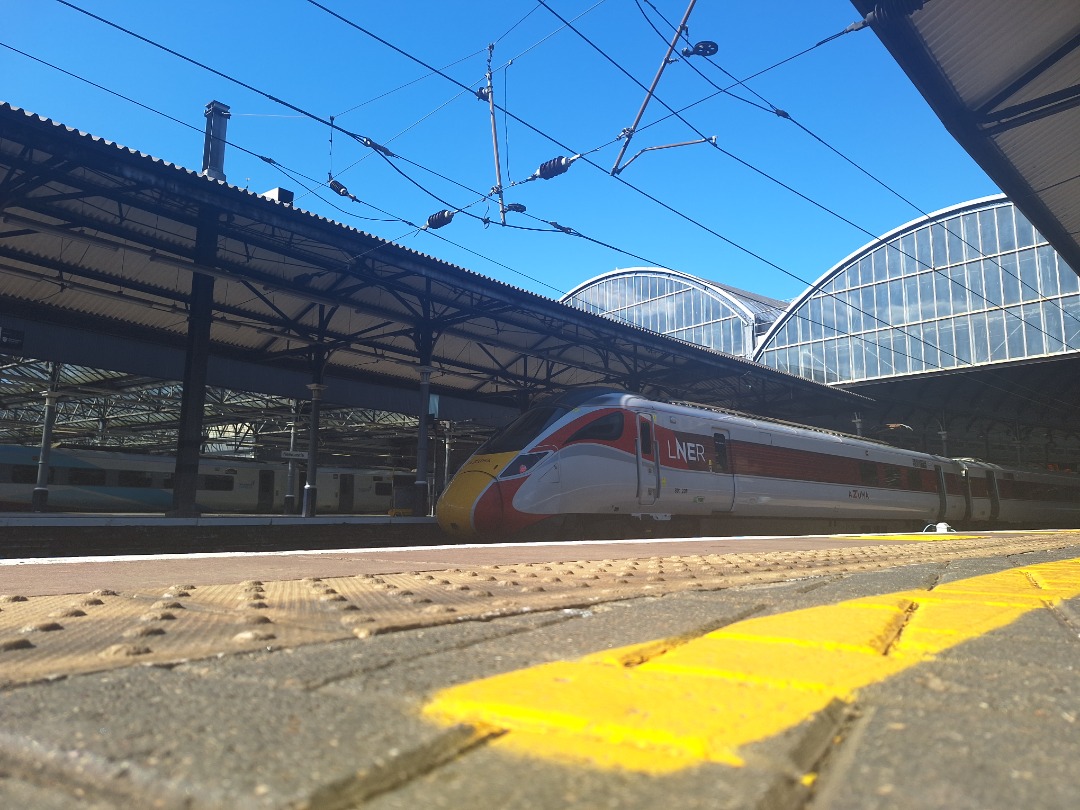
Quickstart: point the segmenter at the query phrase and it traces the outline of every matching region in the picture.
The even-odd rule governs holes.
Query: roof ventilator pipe
[[[224,182],[226,178],[224,171],[224,154],[226,142],[227,123],[231,115],[229,106],[216,101],[211,101],[206,107],[204,114],[206,118],[202,174],[212,179]]]

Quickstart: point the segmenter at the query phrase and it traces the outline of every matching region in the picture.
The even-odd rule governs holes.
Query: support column
[[[290,515],[296,514],[296,491],[297,469],[296,459],[290,455],[288,466],[286,489],[284,500],[284,515]],[[300,401],[294,398],[293,402],[289,449],[291,455],[295,450],[300,409]]]
[[[316,382],[306,386],[311,392],[311,409],[309,427],[307,473],[303,496],[303,518],[315,517],[317,513],[318,431],[322,393],[327,387],[320,382]],[[317,372],[317,379],[321,381],[321,363]]]
[[[427,515],[429,511],[428,496],[428,452],[429,448],[428,415],[430,408],[430,377],[434,369],[430,366],[423,364],[420,368],[420,413],[418,431],[415,486],[414,491],[414,514],[418,516]]]
[[[189,314],[187,344],[180,413],[176,463],[174,481],[172,514],[181,517],[197,517],[196,495],[198,480],[198,470],[202,447],[203,419],[213,304],[214,278],[193,273]]]
[[[451,447],[453,436],[453,423],[450,421],[446,421],[446,425],[444,433],[444,460],[442,480],[439,490],[440,494],[445,491],[450,479]]]
[[[197,495],[198,471],[202,448],[203,418],[214,299],[214,278],[196,272],[192,274],[189,304],[187,341],[173,487],[172,515],[183,517],[197,517]],[[216,180],[224,181],[224,149],[229,107],[216,101],[208,104],[204,113],[207,120],[204,142],[203,174]],[[195,264],[212,267],[217,257],[218,214],[214,209],[204,208],[200,210],[195,240]]]
[[[48,496],[49,462],[51,450],[52,436],[56,413],[56,405],[60,395],[55,391],[50,389],[45,395],[45,404],[41,446],[39,456],[36,484],[32,494],[32,501],[31,505],[34,512],[42,512],[46,511]]]

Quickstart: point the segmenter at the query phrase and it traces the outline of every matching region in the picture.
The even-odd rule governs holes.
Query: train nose
[[[436,516],[441,529],[456,536],[467,537],[475,536],[477,533],[473,518],[474,509],[480,496],[494,481],[491,476],[480,472],[459,472],[439,499],[436,511]]]
[[[436,517],[441,528],[448,533],[460,537],[472,537],[488,534],[498,530],[502,523],[504,510],[502,494],[495,476],[515,454],[498,455],[472,459],[456,474],[440,498],[436,508]]]

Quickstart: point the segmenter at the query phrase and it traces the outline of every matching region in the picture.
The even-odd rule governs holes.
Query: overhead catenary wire
[[[398,157],[385,146],[366,136],[352,132],[339,126],[332,119],[326,119],[214,68],[98,15],[92,13],[66,0],[57,0],[57,2],[157,48],[240,86],[269,100],[283,105],[301,115],[328,126],[331,130],[341,132],[359,143],[370,148],[387,162],[393,169],[410,182],[433,196],[450,210],[464,212],[463,208],[455,208],[449,203],[433,194],[400,170],[389,158]],[[481,221],[486,219],[470,212],[469,216]],[[433,72],[445,77],[443,72],[428,66]],[[312,4],[329,11],[316,2]],[[444,179],[453,182],[444,176],[436,174]]]
[[[787,111],[779,108],[747,84],[747,80],[740,80],[712,59],[705,60],[711,66],[758,98],[763,104],[756,104],[736,95],[727,92],[730,88],[722,88],[710,79],[687,58],[686,64],[700,77],[717,90],[790,122],[806,134],[898,199],[925,217],[930,218],[930,213],[805,126]],[[1004,273],[1017,280],[1021,287],[1040,296],[1040,291],[1024,281],[1018,273],[1012,273],[1000,262],[986,255],[975,245],[943,224],[946,232],[982,258],[990,261]],[[998,306],[989,299],[952,277],[944,276],[953,284],[979,297],[992,306]],[[634,0],[643,17],[661,40],[665,36],[652,22],[641,6],[641,0]],[[944,275],[941,270],[899,250],[902,254],[913,259],[920,265],[940,275]],[[656,7],[651,0],[643,0],[670,27],[675,27]],[[853,24],[824,42],[847,33],[862,29],[865,25]],[[1059,305],[1062,314],[1080,323],[1080,318]],[[1054,336],[1044,332],[1049,338]]]
[[[200,131],[199,128],[161,112],[149,106],[97,84],[86,79],[66,71],[61,68],[28,55],[17,49],[12,49],[17,52],[48,66],[63,72],[67,75],[85,82],[96,88],[112,94],[122,99],[162,116],[169,120],[196,131]],[[552,286],[522,273],[504,264],[453,241],[448,239],[440,234],[432,234],[435,236],[452,245],[468,252],[484,260],[503,267],[506,269],[528,278],[535,283],[548,287]],[[231,146],[261,159],[284,173],[300,185],[304,185],[296,179],[288,169],[274,159],[263,156],[234,143],[230,143]],[[547,224],[567,234],[577,236],[600,245],[624,252],[620,249],[599,240],[594,239],[561,224],[557,222],[552,221]],[[401,221],[411,226],[413,230],[408,233],[401,236],[397,237],[398,241],[421,230],[422,228],[399,217],[396,217],[388,212],[382,212],[395,219],[389,221]],[[376,247],[357,255],[353,257],[354,260],[378,249],[378,245]],[[647,263],[658,264],[657,262],[636,255],[635,257]],[[350,199],[359,202],[356,198],[351,195],[347,195]],[[875,341],[867,341],[863,338],[864,341],[878,346]],[[805,321],[810,319],[803,318]]]
[[[811,283],[804,279],[799,278],[799,276],[782,268],[779,266],[759,255],[736,243],[720,234],[714,230],[703,225],[699,222],[690,217],[684,213],[676,210],[673,207],[662,202],[653,195],[647,193],[642,190],[638,189],[630,184],[625,183],[625,180],[621,178],[617,178],[623,183],[631,188],[632,188],[640,193],[644,193],[646,198],[651,200],[663,206],[666,210],[676,214],[679,216],[684,218],[696,225],[715,235],[718,238],[748,254],[753,256],[759,260],[765,261],[767,265],[776,268],[787,275],[803,284],[807,286],[811,286]],[[372,37],[390,48],[396,52],[401,54],[409,58],[415,62],[425,67],[438,73],[438,75],[442,76],[448,80],[460,86],[462,90],[467,90],[471,91],[470,87],[462,84],[458,81],[452,77],[450,77],[441,71],[437,71],[436,69],[425,63],[421,59],[406,52],[394,45],[379,37],[373,33],[341,16],[327,9],[320,3],[313,0],[308,0],[308,2],[325,11],[331,15],[337,18],[360,31],[364,32],[366,36]],[[858,311],[869,318],[883,325],[892,327],[890,326],[892,325],[880,319],[875,315],[855,307],[849,302],[843,302],[847,306],[851,307],[856,311]],[[544,137],[549,139],[553,141],[553,143],[558,143],[558,141],[542,132],[516,116],[507,109],[507,113],[517,121],[520,122],[529,127],[529,129],[536,132]],[[404,177],[412,183],[422,190],[427,190],[422,186],[403,172],[389,160],[387,160],[388,164],[392,166],[396,172],[398,172]],[[380,156],[388,159],[391,157],[401,157],[395,155],[387,149],[381,148],[376,150],[380,155]],[[924,343],[924,345],[928,346],[938,351],[942,351],[941,347],[934,346],[929,342],[920,337],[910,336],[920,342]],[[558,225],[556,229],[565,233],[573,235],[584,235]],[[556,15],[566,28],[567,27],[579,34],[579,36],[583,36],[577,30],[560,16]],[[447,210],[454,210],[453,206],[451,206],[444,200],[440,198],[435,198],[439,201],[445,205],[447,205]],[[225,74],[215,70],[211,69],[213,73],[214,71],[217,75],[228,78]],[[476,219],[484,220],[484,218],[473,214],[468,215]],[[944,352],[954,357],[955,360],[962,362],[960,358],[955,355],[952,355],[948,352]],[[861,229],[871,237],[874,238],[874,233]],[[142,37],[137,37],[152,44],[158,44],[153,42]],[[272,99],[277,100],[272,96],[265,93],[259,93]],[[867,340],[869,339],[859,336],[851,336],[857,339]],[[541,0],[539,4],[544,5],[544,8],[550,8]],[[57,1],[62,2],[67,5],[71,5],[65,0],[59,0]],[[592,165],[597,168],[598,168],[597,164],[596,164],[591,161],[587,161]],[[660,103],[666,108],[670,110],[672,109],[662,102]],[[353,134],[342,130],[342,132],[346,132],[352,137],[358,137]],[[319,121],[318,117],[311,116],[311,113],[308,113],[310,117],[314,118]],[[600,244],[608,244],[594,240],[590,240]],[[435,230],[430,228],[425,229],[421,226],[421,230]],[[612,63],[614,64],[622,70],[621,66],[616,63]],[[456,212],[457,211],[463,211],[463,208],[457,208]],[[854,227],[858,227],[859,226],[854,226],[853,221],[849,223]],[[297,109],[291,105],[285,105],[292,108]],[[542,176],[542,173],[538,172],[538,176]],[[438,175],[436,172],[435,175],[443,177],[443,175]],[[589,42],[588,38],[583,38],[588,42]],[[593,46],[595,49],[595,44],[590,42]],[[575,158],[581,158],[580,154]],[[543,221],[549,221],[550,225],[550,220],[540,220]],[[627,76],[630,76],[629,73],[626,73]],[[167,51],[171,49],[169,49],[163,49]],[[633,80],[633,76],[629,77]],[[830,295],[835,298],[832,294],[828,294]],[[96,15],[90,15],[96,17],[97,19]],[[181,56],[181,58],[187,58],[182,56]],[[444,179],[450,179],[445,177],[444,177]],[[463,184],[456,184],[460,186]],[[565,160],[563,159],[557,159],[560,160]],[[870,342],[875,342],[873,341],[867,341]],[[626,72],[623,70],[624,74]],[[242,82],[237,82],[242,84]]]
[[[434,75],[443,75],[447,69],[484,53],[484,49],[480,49],[447,65],[440,69],[432,69],[426,74],[340,113],[334,117],[339,117],[392,94]],[[503,65],[495,69],[495,73],[502,70],[504,78],[504,99],[506,96],[506,87],[509,68],[515,60],[521,58],[562,30],[560,26],[506,61]],[[391,143],[466,93],[472,90],[463,86],[462,90],[391,137],[386,139],[385,143]],[[500,42],[540,8],[537,4],[502,34],[494,39],[495,45]],[[587,15],[607,1],[598,0],[593,5],[576,15],[573,19],[577,20]],[[367,153],[337,173],[339,175],[348,171],[371,155]],[[507,154],[506,165],[509,176],[509,156],[508,136],[503,135],[507,142]],[[500,108],[504,115],[504,134],[506,131],[505,118],[507,110]],[[331,141],[334,135],[331,129]]]
[[[215,69],[115,23],[81,8],[67,0],[56,0],[61,4],[186,61],[294,111],[344,134],[375,151],[385,157],[397,157],[389,149],[367,137],[347,130],[317,115],[272,95],[236,78]],[[306,0],[311,4],[424,67],[459,86],[463,90],[471,92],[471,88],[355,23],[343,17],[315,0]],[[536,133],[558,145],[566,147],[558,141],[507,110],[500,108],[514,119]],[[747,251],[729,239],[721,237],[728,243],[759,259],[763,258],[751,251]],[[578,33],[569,22],[553,12],[565,26]],[[680,212],[680,216],[701,227],[699,223]],[[578,16],[582,16],[596,7],[598,3]],[[658,202],[654,196],[646,195],[648,199]],[[719,236],[716,232],[706,228],[709,233]],[[542,0],[538,4],[550,9]],[[664,204],[665,209],[675,212],[672,208]],[[586,152],[575,156],[579,157],[590,153]],[[627,182],[628,187],[638,189]]]
[[[310,194],[319,197],[313,186],[318,185],[328,188],[336,194],[385,214],[387,218],[379,219],[355,214],[321,197],[322,202],[342,214],[367,221],[400,222],[409,226],[412,230],[395,239],[400,240],[423,231],[434,232],[431,222],[422,226],[384,210],[349,193],[347,188],[332,177],[325,182],[321,182],[283,164],[273,158],[257,153],[231,140],[225,140],[226,144],[275,168]],[[54,70],[201,134],[202,129],[79,75],[25,52],[1,41],[0,46]],[[560,232],[574,236],[645,262],[659,265],[660,263],[572,229],[564,228],[548,221],[537,219],[551,228],[529,228],[522,226],[508,226],[515,229],[539,232]],[[431,233],[437,238],[561,295],[566,291],[449,239],[443,235]],[[409,181],[428,194],[428,190],[396,167],[392,167]],[[463,210],[439,198],[454,214]],[[481,221],[485,218],[469,213],[467,215]],[[457,183],[450,178],[434,173],[447,181]],[[464,190],[473,191],[467,187],[458,183]],[[429,172],[419,164],[412,164]],[[511,205],[508,210],[518,210]],[[477,203],[487,197],[481,196]]]
[[[657,101],[701,138],[708,142],[717,150],[745,167],[787,190],[825,212],[865,234],[873,240],[877,240],[877,235],[834,210],[802,193],[775,177],[724,149],[708,137],[660,98],[652,89],[648,88],[588,37],[567,22],[543,0],[536,0],[545,8],[618,70]],[[916,257],[909,257],[939,274],[953,282],[950,278],[939,270],[922,262]],[[935,346],[921,338],[916,339],[940,351],[945,351],[939,346]],[[1023,321],[1020,315],[1003,308],[1006,313]],[[984,296],[974,293],[994,307],[998,306]],[[892,327],[900,330],[910,337],[914,337],[899,327]],[[1035,327],[1049,337],[1054,337],[1040,328]],[[825,293],[839,302],[841,300],[834,295]],[[619,174],[613,171],[612,175],[618,178]],[[844,305],[851,306],[849,302],[843,301]],[[950,355],[959,360],[955,355]]]
[[[186,128],[201,133],[201,128],[72,72],[26,52],[0,41],[0,46],[82,82]],[[331,183],[322,183],[274,159],[251,150],[231,140],[225,140],[229,146],[262,161],[276,169],[310,193],[318,195],[307,183],[331,187]],[[400,241],[420,231],[423,227],[357,198],[347,193],[348,198],[355,202],[372,208],[386,215],[387,219],[375,219],[352,213],[320,197],[325,204],[345,215],[367,221],[400,222],[410,226],[411,230],[388,242]],[[559,293],[564,292],[542,281],[469,248],[463,246],[440,235],[435,236],[478,257]],[[377,250],[379,245],[351,258],[357,259]]]
[[[367,221],[388,222],[400,222],[410,227],[410,231],[387,241],[392,242],[401,241],[422,231],[430,229],[353,196],[342,184],[345,196],[333,188],[334,181],[321,182],[270,157],[251,150],[232,140],[226,139],[225,143],[230,147],[256,158],[280,172],[307,192],[317,197],[329,207],[346,216]],[[40,58],[1,41],[0,46],[47,67],[188,129],[201,134],[201,128]],[[431,235],[470,254],[561,295],[566,291],[461,244],[433,231]],[[366,217],[349,211],[318,195],[314,186],[330,188],[334,193],[385,214],[387,218]],[[618,248],[574,231],[574,235],[624,253]],[[353,260],[361,258],[379,249],[381,245],[352,256]],[[649,261],[634,254],[625,254],[643,261]],[[536,231],[550,232],[549,229],[528,229]]]
[[[649,194],[627,182],[624,180],[620,179],[620,182],[622,182],[626,185],[639,193],[644,194],[647,198],[660,205],[667,210],[706,230],[708,232],[719,238],[726,243],[756,258],[761,261],[763,261],[770,266],[772,266],[789,276],[796,279],[804,285],[808,283],[803,279],[799,278],[798,276],[787,271],[778,265],[765,259],[759,255],[753,252],[716,232],[715,230],[709,228],[698,222],[684,213],[675,209],[671,206],[661,201],[653,195]],[[539,130],[511,113],[507,109],[506,113],[530,129],[557,144],[561,145],[557,140]],[[379,148],[379,145],[373,143],[365,143],[365,145],[371,146],[387,158],[394,155],[384,147]],[[410,55],[405,53],[394,46],[377,37],[375,38],[402,54],[408,56],[421,64],[425,64],[420,60],[416,59]],[[294,107],[285,102],[283,102],[275,97],[268,94],[261,94],[272,100],[285,104],[285,106],[295,109],[301,109]],[[338,128],[341,131],[346,133],[351,137],[356,138],[359,142],[364,143],[363,136],[358,136],[354,133],[351,133],[344,129]],[[338,15],[333,15],[352,25],[370,36],[374,36],[362,28],[342,18]],[[174,54],[182,58],[183,58],[192,63],[205,67],[193,60],[188,59],[179,54]],[[81,11],[81,10],[64,0],[57,0],[64,4]],[[463,87],[465,87],[458,82],[445,74],[439,74]],[[230,77],[208,68],[215,73],[236,82]],[[871,315],[870,317],[887,326],[892,326]],[[137,35],[133,35],[151,44],[157,45],[151,41]],[[316,120],[322,120],[317,117],[305,111],[305,114]],[[598,169],[601,168],[591,161],[586,160],[586,162]],[[325,10],[325,8],[319,4],[309,0],[314,5]],[[96,15],[88,15],[100,20]],[[240,82],[237,82],[248,88],[249,87]],[[330,14],[334,13],[327,10]],[[403,220],[401,221],[407,222],[407,220]],[[869,313],[865,313],[863,314],[869,315]],[[852,336],[858,338],[860,336]],[[127,30],[121,28],[120,30]],[[578,155],[580,158],[582,155]],[[108,22],[103,20],[102,20],[104,22]],[[119,27],[114,25],[114,27]],[[170,51],[172,53],[176,53],[171,51]],[[112,25],[114,24],[108,23]]]
[[[63,5],[156,48],[198,67],[282,106],[345,135],[359,143],[384,155],[393,155],[388,148],[368,137],[348,130],[327,119],[284,100],[243,81],[172,49],[127,28],[78,6],[68,0],[55,0]]]
[[[251,86],[244,82],[190,58],[154,41],[140,35],[101,17],[86,11],[65,0],[56,0],[60,3],[130,35],[146,43],[159,48],[183,60],[196,65],[271,100],[296,111],[307,117],[328,125],[333,130],[341,131],[360,142],[374,147],[377,153],[384,157],[396,157],[411,162],[401,156],[395,155],[384,147],[371,141],[364,136],[360,136],[342,128],[338,127],[329,121],[325,121],[318,116],[292,104]],[[459,86],[462,90],[472,92],[470,88],[450,76],[386,41],[355,23],[344,18],[314,0],[308,0],[308,2],[369,36],[406,57]],[[577,159],[589,152],[576,155],[572,158],[557,158],[542,165],[540,169],[532,176],[521,182],[541,178],[546,179],[550,176],[564,171],[567,164],[563,164],[562,171],[554,172],[547,168],[559,162]],[[746,249],[709,228],[704,229],[731,245],[760,260],[765,261],[763,257]],[[505,114],[512,116],[515,120],[556,144],[561,145],[557,140],[546,134],[504,109]],[[676,211],[672,207],[660,203],[668,210],[681,216],[700,227],[705,227],[686,215]],[[770,265],[803,283],[808,284],[805,280],[786,271],[776,265],[766,261]],[[437,172],[432,173],[449,182],[454,183],[467,190],[471,189]],[[562,23],[564,28],[568,27],[578,33],[571,24],[556,14]],[[395,167],[393,168],[421,189],[424,188]],[[651,195],[645,194],[647,198],[659,203],[659,200]],[[446,201],[436,197],[444,205],[451,206]],[[412,164],[427,171],[432,171],[416,164]],[[626,183],[630,187],[640,191],[630,184]],[[538,4],[547,7],[542,1]],[[478,219],[484,218],[471,215]],[[871,235],[869,231],[865,232]]]

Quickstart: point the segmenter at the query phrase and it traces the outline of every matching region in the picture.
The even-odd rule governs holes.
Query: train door
[[[256,511],[262,513],[268,513],[274,511],[275,483],[275,470],[259,470],[258,481],[258,490]]]
[[[655,416],[649,413],[637,413],[637,438],[636,442],[638,479],[637,486],[638,503],[642,505],[651,505],[657,502],[660,490],[661,474],[655,436]]]
[[[939,499],[938,513],[936,519],[939,522],[944,520],[946,516],[948,503],[947,498],[947,489],[945,473],[941,465],[935,465]]]
[[[344,514],[351,513],[354,508],[354,475],[343,473],[338,476],[339,489],[338,508],[338,512]]]
[[[990,511],[990,521],[995,521],[999,518],[1000,512],[1000,494],[997,477],[995,471],[991,470],[987,470],[987,488],[991,504]]]
[[[731,511],[734,499],[734,478],[727,432],[713,430],[713,457],[710,463],[710,469],[713,474],[711,487],[712,495],[709,500],[710,511]]]

